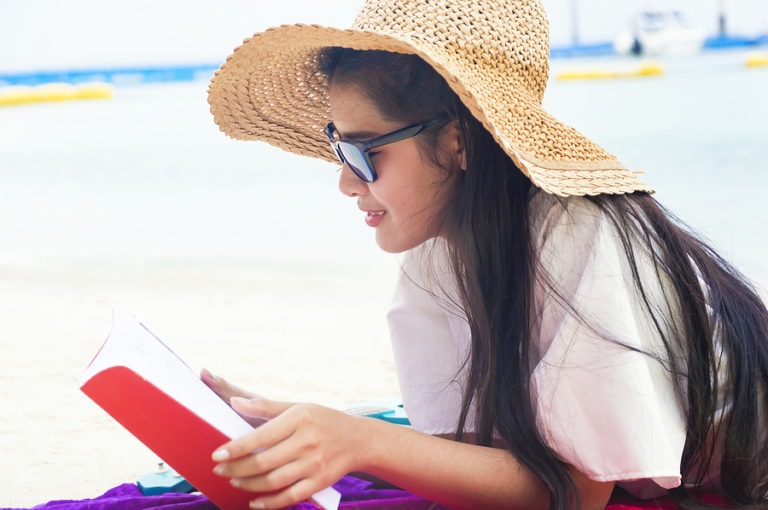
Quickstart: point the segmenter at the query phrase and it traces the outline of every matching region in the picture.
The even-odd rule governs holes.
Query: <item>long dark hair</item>
[[[550,509],[576,508],[579,496],[564,464],[545,442],[537,428],[531,394],[533,307],[534,284],[546,285],[558,296],[556,284],[542,275],[533,253],[529,212],[532,185],[482,125],[469,112],[445,82],[427,63],[413,55],[331,48],[319,54],[320,71],[333,83],[353,82],[359,85],[387,116],[407,124],[447,113],[458,122],[465,142],[467,172],[448,167],[445,172],[459,172],[450,202],[439,219],[441,235],[446,239],[461,304],[471,330],[471,355],[467,362],[467,381],[455,439],[462,440],[472,405],[476,407],[476,443],[490,446],[495,433],[503,439],[512,454],[534,472],[550,490]],[[683,485],[672,492],[683,508],[704,508],[696,501],[694,488],[701,485],[713,464],[718,462],[723,495],[741,507],[765,508],[768,503],[768,442],[761,427],[768,425],[768,311],[756,292],[739,273],[647,193],[603,195],[587,198],[606,216],[622,242],[635,285],[667,349],[667,357],[652,353],[670,371],[687,421],[687,434],[682,461]],[[665,298],[680,317],[664,317],[646,296],[636,260],[638,248],[649,251],[657,275],[671,282]],[[433,147],[437,133],[419,139],[425,153],[437,162],[446,162]]]

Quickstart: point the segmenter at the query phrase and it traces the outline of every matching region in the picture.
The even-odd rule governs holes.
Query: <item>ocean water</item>
[[[243,257],[280,263],[291,260],[311,267],[320,260],[361,262],[382,257],[353,200],[343,197],[336,188],[336,165],[291,155],[266,144],[230,141],[215,127],[206,102],[206,81],[119,87],[113,99],[28,105],[0,109],[0,263],[27,265],[68,258],[138,259]],[[765,205],[768,188],[768,69],[746,69],[743,51],[722,51],[693,58],[664,61],[665,75],[653,78],[576,81],[559,81],[553,77],[565,68],[615,68],[635,65],[637,61],[608,58],[554,61],[544,107],[614,153],[631,168],[645,170],[644,179],[658,190],[656,197],[696,229],[764,289],[768,289],[768,216]]]
[[[643,179],[656,189],[656,198],[710,242],[759,286],[765,295],[768,290],[768,161],[768,68],[747,68],[744,64],[747,51],[738,49],[703,53],[698,57],[656,60],[666,70],[662,76],[651,78],[579,81],[551,81],[544,103],[549,111],[576,127],[619,157],[631,170],[644,170]],[[610,58],[569,61],[565,59],[553,61],[551,75],[575,67],[580,69],[627,68],[637,64],[631,60]]]
[[[118,87],[112,99],[31,105],[0,110],[0,235],[12,252],[29,256],[102,254],[148,256],[257,254],[269,253],[305,257],[301,251],[310,247],[318,256],[335,253],[363,230],[353,219],[355,208],[336,191],[335,165],[290,155],[265,144],[234,142],[219,132],[208,112],[205,81]],[[348,225],[337,225],[340,219]]]

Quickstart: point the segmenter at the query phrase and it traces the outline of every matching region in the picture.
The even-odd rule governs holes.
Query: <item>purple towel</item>
[[[217,510],[216,506],[202,496],[193,494],[171,493],[152,496],[144,496],[136,484],[127,483],[113,488],[102,495],[92,499],[76,500],[55,500],[35,506],[34,509],[57,510],[110,510],[114,509],[127,510],[139,510],[160,508],[170,510]],[[22,510],[20,509],[5,509],[1,510]]]
[[[99,497],[82,500],[55,500],[35,506],[33,510],[140,510],[151,509],[174,510],[219,510],[203,495],[192,494],[170,493],[145,497],[135,484],[126,483],[111,489]],[[438,510],[442,507],[404,491],[393,489],[376,489],[371,483],[352,476],[346,476],[333,486],[342,494],[341,510],[382,510],[386,509],[407,510]],[[315,509],[318,508],[309,502],[290,507],[294,510]],[[22,509],[0,508],[0,510],[24,510]]]
[[[128,483],[116,487],[93,499],[77,500],[55,500],[34,507],[33,510],[146,510],[150,509],[173,510],[219,510],[203,495],[192,494],[170,493],[152,496],[144,496],[135,484]],[[403,491],[392,489],[377,489],[369,482],[347,475],[333,486],[343,494],[339,510],[444,510],[446,508]],[[642,502],[621,496],[615,496],[605,510],[645,510],[658,509],[679,510],[679,507],[666,498],[658,500]],[[701,500],[720,508],[731,508],[721,496],[709,494],[703,494]],[[310,503],[303,503],[290,508],[294,510],[313,510],[317,507]],[[0,510],[22,510],[24,509],[0,508]]]

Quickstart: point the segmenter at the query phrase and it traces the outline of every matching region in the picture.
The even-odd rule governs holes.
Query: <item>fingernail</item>
[[[221,465],[216,465],[213,469],[213,471],[216,475],[223,476],[224,474],[224,467]]]
[[[254,500],[249,503],[250,508],[254,509],[259,510],[266,508],[266,506],[264,502],[260,500]]]
[[[223,461],[229,458],[230,455],[227,449],[222,448],[213,452],[212,457],[213,461]]]
[[[235,478],[233,478],[229,480],[229,483],[234,487],[239,487],[241,483],[239,479]]]

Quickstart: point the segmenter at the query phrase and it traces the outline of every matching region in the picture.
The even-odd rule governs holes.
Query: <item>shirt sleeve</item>
[[[463,395],[465,364],[469,347],[469,334],[468,327],[448,285],[450,278],[441,278],[440,283],[433,277],[435,273],[446,275],[448,270],[445,250],[440,240],[431,240],[409,252],[403,258],[401,271],[387,319],[401,394],[405,410],[413,427],[428,434],[452,434],[456,431]],[[473,414],[470,412],[469,424],[473,423]]]
[[[561,202],[551,199],[538,224],[535,245],[540,262],[535,294],[535,343],[538,348],[532,379],[533,396],[539,429],[550,447],[565,461],[594,480],[627,482],[626,487],[639,496],[655,496],[654,492],[679,486],[681,482],[680,465],[685,438],[685,420],[676,396],[671,376],[658,359],[668,357],[661,338],[636,289],[622,243],[608,219],[589,200],[576,198]],[[635,250],[636,260],[648,299],[663,314],[672,314],[663,294],[664,281],[655,270],[646,249],[639,245]]]

